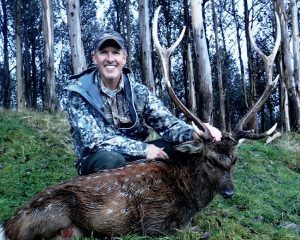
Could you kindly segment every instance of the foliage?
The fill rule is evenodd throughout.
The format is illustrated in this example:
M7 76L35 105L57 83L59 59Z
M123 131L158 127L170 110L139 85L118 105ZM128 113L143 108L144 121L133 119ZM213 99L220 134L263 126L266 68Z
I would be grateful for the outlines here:
M300 239L300 194L299 190L300 182L300 134L284 134L281 138L266 146L263 141L247 141L239 147L239 159L234 173L236 190L234 197L230 200L224 200L217 196L208 208L196 215L193 222L198 228L180 230L177 236L167 236L159 239L164 240L229 239ZM44 113L31 112L17 113L2 111L0 117L0 223L11 216L16 209L20 207L36 193L48 186L71 178L76 175L73 165L74 155L69 133L66 116L62 113L51 115ZM132 239L139 240L149 240L155 238L144 236L129 235L122 238L126 240Z

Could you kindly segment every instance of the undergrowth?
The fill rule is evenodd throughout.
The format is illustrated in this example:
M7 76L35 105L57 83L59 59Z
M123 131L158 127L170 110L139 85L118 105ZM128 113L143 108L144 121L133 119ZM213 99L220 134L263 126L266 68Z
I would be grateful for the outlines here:
M266 239L279 240L300 239L300 180L299 176L300 170L300 138L299 134L288 133L266 146L263 141L247 141L238 148L239 157L234 174L234 182L236 190L233 199L225 200L217 196L211 204L204 210L196 215L193 222L194 230L188 229L179 231L177 236L168 236L159 239L165 240L228 239L232 240L247 239ZM20 113L0 111L0 223L7 219L36 193L49 186L76 176L73 164L75 157L66 116L62 113L51 115L41 112L30 112ZM144 236L128 235L123 237L123 240L149 240L154 238Z

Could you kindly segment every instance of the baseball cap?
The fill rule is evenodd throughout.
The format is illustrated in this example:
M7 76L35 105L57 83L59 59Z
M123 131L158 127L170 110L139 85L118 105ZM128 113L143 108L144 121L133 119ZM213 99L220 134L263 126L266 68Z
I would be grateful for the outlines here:
M95 48L93 49L98 49L102 47L105 42L109 40L113 40L121 49L125 49L124 39L122 37L119 33L113 30L104 30L102 31L101 31L96 39L95 44Z

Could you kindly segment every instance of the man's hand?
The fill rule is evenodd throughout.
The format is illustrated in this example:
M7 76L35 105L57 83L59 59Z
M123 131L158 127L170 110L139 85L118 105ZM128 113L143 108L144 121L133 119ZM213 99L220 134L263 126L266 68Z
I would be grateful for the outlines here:
M220 130L214 127L208 123L204 123L210 132L212 136L213 136L216 141L220 141L222 137L222 134ZM196 139L200 139L200 137L196 132L193 135L193 137L196 141Z
M146 158L147 160L158 159L163 159L168 160L169 158L168 154L162 149L164 148L160 148L152 144L149 144L147 148L147 153Z

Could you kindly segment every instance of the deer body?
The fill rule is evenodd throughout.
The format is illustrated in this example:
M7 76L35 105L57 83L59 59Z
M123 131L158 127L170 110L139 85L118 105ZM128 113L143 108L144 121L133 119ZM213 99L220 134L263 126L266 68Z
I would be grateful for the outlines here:
M206 150L207 146L200 142L189 142L180 145L181 151L199 151L188 156L184 153L178 153L179 158L169 162L151 161L140 161L118 169L103 171L89 176L79 177L67 182L49 188L38 194L24 207L15 214L5 225L5 233L8 239L49 239L59 236L64 236L66 230L70 228L72 233L79 232L76 234L72 234L68 237L81 236L118 236L130 233L134 233L158 236L174 233L176 229L182 228L189 224L194 214L206 206L217 192L226 197L226 192L232 195L233 189L230 172L234 163L234 157L226 159L221 157L220 164L223 169L211 169L207 162L211 149ZM234 156L233 148L230 148L229 156ZM202 157L205 149L207 156Z

